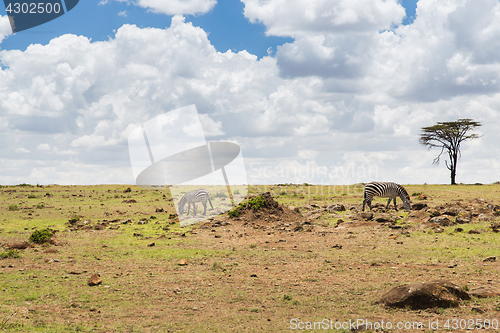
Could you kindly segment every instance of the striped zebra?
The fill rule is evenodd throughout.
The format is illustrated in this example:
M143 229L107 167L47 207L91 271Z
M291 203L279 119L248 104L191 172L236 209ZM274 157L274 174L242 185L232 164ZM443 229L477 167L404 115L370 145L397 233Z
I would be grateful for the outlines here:
M209 202L213 210L213 206L210 199L209 191L203 189L199 189L197 190L193 190L186 193L181 199L178 206L179 210L179 215L183 215L186 202L188 205L188 209L186 215L189 215L191 204L193 205L194 215L196 215L196 209L195 202L201 202L204 207L204 211L203 215L206 215L206 211L207 207L206 203Z
M406 190L401 186L395 183L391 182L371 182L366 184L364 190L364 194L363 207L362 209L364 212L365 204L367 204L371 211L371 203L374 196L389 198L386 208L387 210L392 199L394 202L395 210L397 211L396 201L396 197L400 197L403 202L403 208L409 211L411 208L410 198Z

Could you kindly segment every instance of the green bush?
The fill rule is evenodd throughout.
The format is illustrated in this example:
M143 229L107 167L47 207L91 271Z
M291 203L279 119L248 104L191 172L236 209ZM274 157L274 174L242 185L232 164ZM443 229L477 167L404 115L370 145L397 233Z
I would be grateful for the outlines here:
M255 210L255 211L259 209L260 208L265 206L265 200L260 194L259 196L251 198L248 201L240 203L238 206L228 212L229 217L237 217L241 214L241 210L245 209L246 208L251 208Z
M10 249L10 250L3 252L5 253L0 253L0 259L15 258L19 258L20 256L18 251L14 249Z
M29 199L36 198L36 195L33 194L29 194L28 197Z
M12 205L9 205L9 209L10 211L14 211L19 210L19 209L18 205L14 204L10 204Z
M247 206L254 209L254 210L258 210L260 208L265 206L265 202L264 198L260 195L259 196L252 198L251 197L248 201Z
M53 236L53 232L51 230L47 229L43 229L41 230L37 230L33 232L29 239L29 241L34 243L41 244L48 242L52 237Z

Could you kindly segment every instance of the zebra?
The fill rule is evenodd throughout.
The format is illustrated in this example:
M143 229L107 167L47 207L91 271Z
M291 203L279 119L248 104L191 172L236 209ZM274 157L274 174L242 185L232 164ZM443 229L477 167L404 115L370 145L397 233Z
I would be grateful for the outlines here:
M196 209L195 202L201 202L204 207L204 211L203 215L206 215L206 211L207 207L206 203L209 202L212 209L214 209L210 199L210 196L208 191L204 189L200 189L196 190L193 190L186 193L181 199L178 206L179 210L179 215L184 215L184 207L187 202L188 208L186 215L189 215L191 204L193 205L194 215L196 215Z
M409 211L411 210L410 198L406 190L401 186L395 183L391 182L371 182L366 184L364 190L364 194L363 207L362 209L364 212L365 204L367 204L371 211L371 202L374 196L385 197L389 197L389 198L386 208L387 210L392 199L394 202L395 210L397 211L396 201L396 197L399 196L403 202L403 208Z

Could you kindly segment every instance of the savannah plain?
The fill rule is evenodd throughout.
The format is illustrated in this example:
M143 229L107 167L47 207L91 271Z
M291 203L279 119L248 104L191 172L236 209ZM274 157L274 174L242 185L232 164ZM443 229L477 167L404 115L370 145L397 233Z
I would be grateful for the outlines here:
M418 310L407 308L389 308L375 302L385 293L402 284L438 280L448 280L468 291L484 286L499 288L500 238L494 225L500 221L500 185L404 185L414 203L426 207L408 212L401 208L401 199L397 199L399 212L392 205L386 210L387 199L374 198L373 214L361 214L363 186L313 186L301 185L249 186L249 197L268 192L285 210L270 212L261 207L242 209L240 216L230 217L227 212L210 220L184 227L180 226L168 191L120 185L85 186L24 185L0 187L0 331L13 332L260 332L311 331L309 324L326 320L331 324L360 320L397 323L423 323L422 327L391 331L424 332L469 331L444 326L447 320L497 321L497 328L479 329L485 332L500 331L500 297L472 298L456 307ZM49 243L39 244L28 241L33 232L47 228L55 232ZM450 223L444 226L429 222L432 216L446 216ZM318 331L350 332L351 328L322 327ZM96 272L102 281L94 286L88 286L88 280ZM221 196L214 199L216 206L230 200ZM438 330L428 327L428 322L439 322Z

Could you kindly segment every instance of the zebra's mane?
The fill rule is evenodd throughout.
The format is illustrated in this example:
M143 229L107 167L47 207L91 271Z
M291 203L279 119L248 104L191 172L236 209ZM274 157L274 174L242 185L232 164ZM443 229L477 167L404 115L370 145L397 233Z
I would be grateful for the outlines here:
M402 185L397 184L398 188L402 191L400 192L403 193L405 197L406 200L407 198L407 201L410 201L410 198L407 192L404 187L400 186Z

